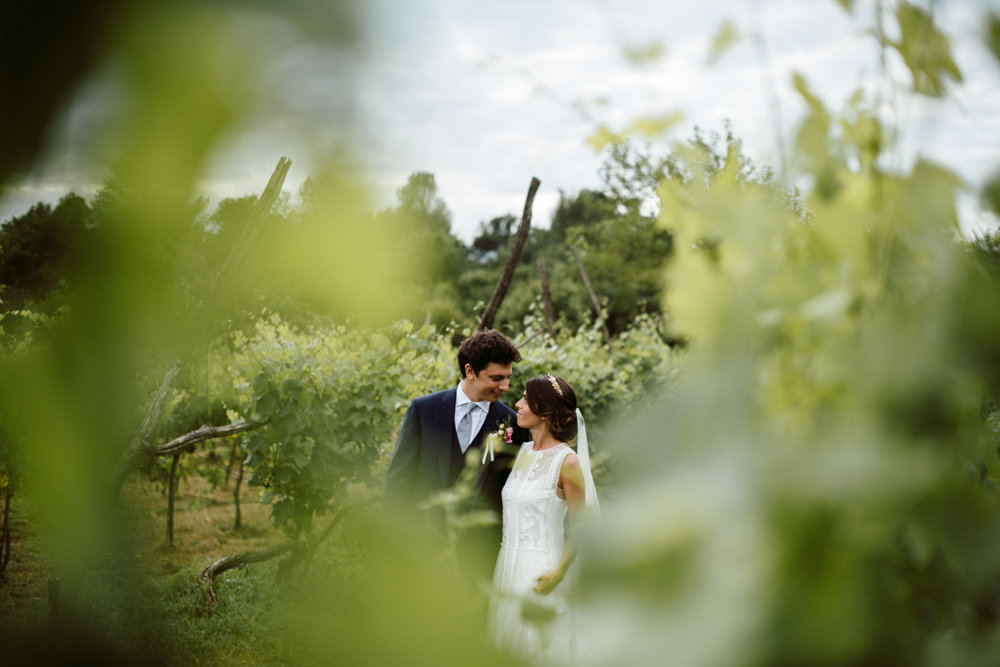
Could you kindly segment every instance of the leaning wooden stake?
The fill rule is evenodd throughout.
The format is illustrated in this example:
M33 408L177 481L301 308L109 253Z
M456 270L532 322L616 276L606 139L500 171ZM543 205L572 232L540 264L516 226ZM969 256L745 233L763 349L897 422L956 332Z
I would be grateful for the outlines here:
M287 158L282 157L257 203L241 236L232 249L215 279L200 311L204 311L207 304L212 304L222 285L227 281L257 235L279 195L291 163ZM138 431L117 463L113 475L113 484L116 491L120 489L125 479L150 448L149 437L165 410L167 401L172 392L173 385L190 348L182 353L167 369L154 398L150 405Z
M540 184L540 179L533 177L530 184L520 225L506 266L491 300L483 316L479 329L484 330L493 328L494 320L507 292L529 232L532 210L533 200Z
M547 275L546 266L543 258L539 257L537 262L539 270L541 282L544 311L548 332L551 338L555 340L554 310L551 297Z
M585 285L593 302L596 312L597 318L601 321L607 344L611 349L611 337L606 322L603 317L602 310L597 296L593 289L578 252L573 245L569 246L573 255Z

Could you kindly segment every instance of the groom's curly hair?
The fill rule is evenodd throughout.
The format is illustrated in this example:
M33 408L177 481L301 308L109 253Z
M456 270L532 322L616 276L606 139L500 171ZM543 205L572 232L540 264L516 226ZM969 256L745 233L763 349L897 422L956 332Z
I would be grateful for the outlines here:
M526 400L531 411L538 416L544 418L553 437L560 441L568 443L576 439L577 432L577 422L576 418L577 398L574 390L570 384L562 378L545 375L529 379L525 386Z
M502 365L512 364L521 361L521 355L515 346L506 336L492 329L476 331L473 335L463 341L458 352L458 364L460 372L460 378L465 378L465 364L471 365L476 376L491 363L496 363Z

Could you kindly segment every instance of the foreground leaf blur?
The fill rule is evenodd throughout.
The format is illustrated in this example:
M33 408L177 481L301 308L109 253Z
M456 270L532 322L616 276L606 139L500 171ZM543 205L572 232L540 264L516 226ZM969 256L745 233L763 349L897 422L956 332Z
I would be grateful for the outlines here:
M208 290L257 198L227 200L210 214L194 192L216 150L280 97L260 75L270 58L297 42L342 54L358 49L358 8L350 3L164 4L124 3L99 15L107 42L87 46L85 65L118 71L128 101L110 149L121 160L92 203L69 194L57 208L36 207L5 230L1 279L10 281L0 322L0 498L14 497L19 547L38 545L30 576L52 580L48 599L25 595L0 607L4 652L18 662L63 664L72 657L110 664L508 664L487 642L482 598L456 585L456 553L417 526L387 526L376 509L399 420L411 399L455 383L454 343L470 332L511 240L512 217L486 222L470 249L454 238L432 174L418 172L400 189L398 206L374 215L360 165L342 147L307 141L319 131L306 117L295 122L317 165L297 204L279 203L218 300ZM923 159L898 169L886 157L897 134L877 103L858 91L837 111L798 74L787 75L808 111L795 133L786 174L755 170L731 134L722 149L699 134L658 160L624 143L624 135L658 136L681 118L674 112L637 118L620 133L599 125L590 143L608 151L603 189L562 196L550 229L534 231L523 265L548 253L561 319L547 323L523 268L499 321L523 349L511 395L532 375L551 372L570 379L591 422L605 516L584 530L577 604L582 664L773 665L993 665L1000 654L1000 518L996 424L1000 423L1000 243L994 234L967 244L958 225L955 198L964 185L950 169ZM216 605L205 602L196 583L202 561L175 566L168 547L150 545L141 535L162 529L157 503L180 478L200 510L218 506L229 483L261 506L251 531L232 528L233 540L294 541L288 559L226 576ZM873 29L877 44L900 55L914 94L939 97L963 81L947 38L922 7L894 4L895 41ZM111 476L168 368L180 368L138 468L120 496ZM606 340L566 251L578 245L605 298L614 335ZM238 439L191 444L170 461L155 448L200 427L252 424ZM456 516L465 487L429 503L450 513L449 531L492 516ZM39 154L37 135L0 164L0 178ZM727 21L712 48L716 60L744 31ZM75 70L43 84L70 91L83 74ZM662 55L658 44L627 56L641 65ZM995 178L980 195L996 210ZM987 39L996 48L996 17Z

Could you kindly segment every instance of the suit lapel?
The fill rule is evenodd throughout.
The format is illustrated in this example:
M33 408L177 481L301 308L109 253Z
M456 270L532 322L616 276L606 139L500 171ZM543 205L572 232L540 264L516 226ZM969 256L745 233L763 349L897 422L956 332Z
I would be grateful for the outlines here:
M479 447L482 443L485 434L486 434L493 430L493 426L496 422L496 402L490 404L486 417L479 431L470 443L470 448Z
M495 429L496 423L500 420L503 413L497 401L490 404L486 419L477 437L473 442L473 446L482 442L482 438L487 434ZM489 471L491 462L487 460L485 464L480 463L477 472L472 506L475 507L478 502L485 478Z
M436 412L437 430L442 436L449 435L441 438L441 445L438 449L439 467L442 488L446 488L450 485L451 465L451 459L453 448L458 446L458 438L454 423L454 418L457 395L457 389L451 389L444 394L439 408Z

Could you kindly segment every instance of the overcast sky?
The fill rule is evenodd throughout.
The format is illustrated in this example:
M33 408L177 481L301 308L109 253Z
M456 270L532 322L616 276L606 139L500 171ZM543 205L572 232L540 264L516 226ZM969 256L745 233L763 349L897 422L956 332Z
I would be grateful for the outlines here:
M833 0L703 0L698 4L655 0L506 0L502 4L452 0L367 1L369 31L360 73L347 84L335 74L337 59L324 50L292 49L268 74L286 86L291 107L221 149L204 177L203 190L215 204L224 197L260 192L280 154L294 159L285 189L294 191L313 167L300 135L282 129L289 115L306 114L320 128L326 115L341 118L346 104L357 121L349 139L375 187L377 205L391 205L394 192L413 171L431 171L453 216L453 230L468 242L482 220L521 209L531 176L543 181L535 206L534 224L546 227L560 192L597 186L601 158L585 141L599 122L618 130L637 117L681 111L684 119L655 149L689 137L693 126L720 131L727 118L755 163L779 164L779 131L787 143L804 108L791 87L791 72L801 72L830 108L837 109L858 85L873 93L886 93L873 41L861 31L870 24L871 3L859 0L853 18ZM982 43L983 17L989 8L1000 11L1000 1L939 0L933 4L937 20L952 39L955 57L966 79L947 100L918 100L903 94L887 113L898 119L904 133L895 160L903 166L919 153L952 167L975 188L1000 165L1000 70ZM0 204L0 221L22 212L37 200L54 201L71 189L89 197L107 174L90 158L101 124L114 105L115 87L97 80L83 89L45 163L8 191ZM712 37L726 19L734 22L743 37L712 66L707 65ZM962 199L962 218L967 229L991 223L971 193ZM637 66L624 57L624 51L662 43L663 57ZM906 81L894 59L889 67Z

